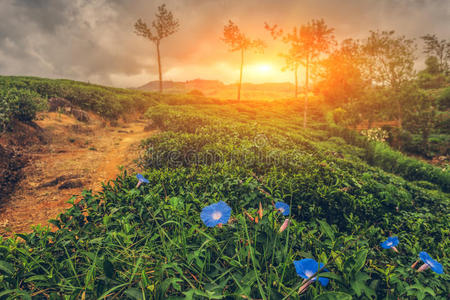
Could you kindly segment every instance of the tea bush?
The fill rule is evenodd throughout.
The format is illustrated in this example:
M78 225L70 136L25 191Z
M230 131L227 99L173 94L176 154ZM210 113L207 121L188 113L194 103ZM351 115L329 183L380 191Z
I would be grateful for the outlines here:
M46 100L40 97L36 92L24 89L18 89L14 88L2 89L0 87L0 132L7 128L11 121L16 120L27 122L34 120L37 112L46 108Z
M0 239L0 298L95 299L113 298L128 299L251 299L447 299L450 290L448 273L437 275L431 271L418 272L410 267L417 259L420 251L426 251L447 269L449 262L449 196L443 187L446 183L424 174L436 172L444 180L447 173L420 169L426 164L387 166L400 157L385 158L394 153L378 147L360 135L325 124L318 110L308 130L303 129L299 103L259 103L250 102L168 105L163 98L159 105L150 107L147 114L163 131L146 139L141 146L143 152L138 161L149 183L137 184L137 179L125 172L115 180L106 183L100 193L85 191L79 201L72 201L72 207L50 222L58 229L53 231L37 226L31 234L19 234L16 239ZM304 280L297 275L293 262L304 258L312 258L323 263L329 272L321 272L318 277L330 279L326 287L314 281L303 294L298 294ZM225 201L232 209L232 222L221 227L208 228L201 222L200 213L206 205ZM389 236L399 236L398 253L379 246ZM282 201L290 205L290 216L284 216L275 210L273 202ZM291 224L281 233L280 228L287 217ZM386 160L378 163L367 159L371 148L372 158ZM261 218L258 208L260 203L264 210ZM414 168L423 174L415 175Z
M401 176L408 180L415 181L424 180L438 185L443 191L448 192L450 191L450 172L441 169L416 159L411 158L404 154L391 148L386 143L370 141L368 139L347 128L339 127L332 122L328 125L328 129L331 135L342 137L348 143L365 149L364 160L370 164L384 170ZM327 120L331 120L328 116Z
M49 79L33 77L0 76L0 90L15 88L19 90L25 89L33 91L45 98L56 97L61 97L67 99L73 104L85 110L92 111L106 118L112 119L116 118L125 113L131 113L145 110L151 105L156 104L159 100L159 96L154 93L144 93L139 91L106 87L76 81L59 79Z
M35 77L11 76L0 76L0 89L14 88L31 90L36 92L44 98L57 97L61 97L68 100L73 104L85 110L92 111L108 119L115 119L124 114L130 113L143 112L153 105L155 105L162 101L169 105L194 104L205 104L222 103L222 101L194 95L181 95L162 94L151 92L144 92L137 90L108 87L83 82L61 79L50 79Z
M445 111L449 109L450 107L450 87L448 87L444 89L444 90L438 98L437 102L440 110Z

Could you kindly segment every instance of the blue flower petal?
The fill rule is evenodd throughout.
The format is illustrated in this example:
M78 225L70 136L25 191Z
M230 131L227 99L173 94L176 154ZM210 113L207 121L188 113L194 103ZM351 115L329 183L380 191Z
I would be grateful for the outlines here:
M432 263L430 263L428 264L432 270L438 274L443 274L443 268L442 264L441 264L435 260L433 260Z
M314 274L321 268L325 265L322 263L319 264L313 259L306 258L308 259L303 259L298 261L294 261L294 265L297 273L301 278L308 279ZM324 286L325 286L329 283L329 279L324 277L319 277L319 282ZM322 272L329 272L329 270L323 268ZM317 279L316 277L311 280L314 281Z
M321 286L327 286L329 282L329 278L322 277L318 277L320 278L318 279L321 284L323 285Z
M321 278L319 274L319 279L318 279L320 283L321 283L323 287L324 286L328 285L329 281L329 278L322 277ZM324 266L324 264L323 263L319 263L319 269L323 268ZM325 268L320 272L329 272L329 270Z
M202 213L201 211L200 216L201 219L207 227L214 227L219 224L226 224L228 221L231 215L231 209L225 202L221 201L220 202L210 205L202 209Z
M290 212L290 208L289 205L283 202L276 202L275 204L275 208L281 212L283 216L288 216Z
M426 264L435 272L438 274L443 274L443 268L442 264L441 264L435 260L426 252L423 251L419 253L419 255L420 259Z
M426 252L423 251L419 253L419 255L420 259L425 263L428 264L433 260L430 255Z
M385 241L381 243L382 248L387 249L389 249L398 245L399 244L399 240L397 236L393 236L395 237L390 237Z
M136 177L138 180L144 183L149 183L149 180L144 177L143 175L139 174L137 174Z
M301 278L308 279L319 270L319 264L313 259L308 258L297 261L294 261L294 265L297 273ZM315 279L312 280L315 281Z

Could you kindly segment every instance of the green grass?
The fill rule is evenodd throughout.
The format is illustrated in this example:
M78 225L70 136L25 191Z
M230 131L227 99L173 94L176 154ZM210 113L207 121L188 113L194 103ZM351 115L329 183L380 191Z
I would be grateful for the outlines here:
M241 298L276 299L417 299L447 299L450 279L448 274L438 276L430 270L419 274L409 266L417 260L419 251L425 251L442 263L446 272L450 259L448 173L403 155L382 144L370 143L362 136L328 123L319 108L312 108L309 129L302 129L301 104L294 102L225 102L176 96L172 99L161 99L157 105L150 106L146 114L163 130L143 142L139 163L150 182L136 189L137 178L125 172L115 180L105 184L102 192L95 194L85 190L81 200L52 222L59 229L53 233L39 226L30 234L0 241L0 298L96 299L207 299ZM315 281L301 296L297 293L303 279L296 274L292 261L310 257L324 263L330 272L319 274L330 278L329 286L323 287ZM223 200L231 206L234 222L221 228L206 228L199 217L202 207ZM271 207L274 201L283 201L291 206L291 225L282 233L277 232L284 218ZM400 236L399 254L380 248L380 242L393 235ZM243 212L256 216L260 201L264 209L264 215L258 223L251 222Z

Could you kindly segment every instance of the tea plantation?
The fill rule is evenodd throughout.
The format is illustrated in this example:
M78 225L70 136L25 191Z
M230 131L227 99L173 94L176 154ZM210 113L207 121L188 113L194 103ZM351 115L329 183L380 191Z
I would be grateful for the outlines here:
M303 129L301 102L228 102L166 95L148 104L146 115L161 131L141 143L142 154L138 161L148 182L137 185L136 175L125 172L115 180L105 184L102 193L85 191L66 212L50 222L59 228L53 232L45 227L36 227L31 234L19 234L13 239L0 239L0 299L347 299L448 299L450 295L450 277L447 272L450 261L450 172L406 156L381 143L369 141L355 132L336 126L322 109L312 108L309 129ZM202 209L221 200L231 207L231 218L224 226L206 227L200 216ZM325 265L309 274L320 272L318 280L305 281L298 275L294 261L310 258ZM423 250L443 266L443 275L419 266L411 268ZM394 235L400 240L396 248L384 249L380 244ZM273 206L278 201L290 205L286 217ZM117 99L136 92L110 90ZM57 87L64 90L64 81L59 81ZM45 93L32 84L37 93ZM321 284L325 278L330 279L325 286Z

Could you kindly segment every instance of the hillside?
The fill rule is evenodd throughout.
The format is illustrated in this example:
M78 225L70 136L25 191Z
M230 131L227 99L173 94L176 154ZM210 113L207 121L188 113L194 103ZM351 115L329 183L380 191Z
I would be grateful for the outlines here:
M224 84L223 82L216 80L211 80L195 79L184 82L163 81L163 91L170 93L188 93L196 90L202 92L205 96L227 100L236 98L237 84ZM275 98L281 99L293 97L295 88L293 84L288 82L284 83L266 83L260 84L248 83L244 83L242 89L242 100L252 100L256 99L261 100L271 100ZM147 91L159 91L159 81L150 81L150 82L137 88L138 90Z
M448 269L450 258L449 224L450 220L450 171L407 156L390 148L386 143L369 140L355 131L335 125L331 114L318 105L310 108L308 129L303 129L302 106L296 101L220 101L205 97L164 95L146 103L145 119L160 131L136 136L145 140L133 150L141 153L136 163L149 183L139 184L132 169L124 171L96 192L86 190L70 202L70 207L50 222L56 230L38 226L30 233L17 235L13 238L0 238L0 298L11 299L23 298L140 299L203 299L301 299L406 299L422 296L427 299L446 299L450 292ZM231 207L231 217L223 226L207 227L200 215L204 208L221 200ZM317 260L325 265L317 280L299 293L299 289L307 282L297 275L294 262L306 258ZM418 260L420 251L425 251L444 266L444 274L438 275L431 270L417 272L410 267ZM399 237L398 252L381 248L380 243L393 236ZM78 83L72 83L68 98L77 99ZM289 207L282 213L275 208L276 202L283 202ZM108 128L98 137L121 135ZM140 91L118 90L116 96ZM114 157L127 149L115 147Z

